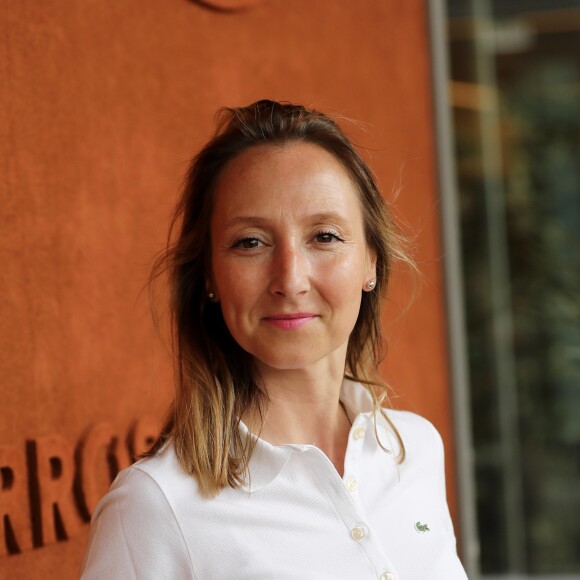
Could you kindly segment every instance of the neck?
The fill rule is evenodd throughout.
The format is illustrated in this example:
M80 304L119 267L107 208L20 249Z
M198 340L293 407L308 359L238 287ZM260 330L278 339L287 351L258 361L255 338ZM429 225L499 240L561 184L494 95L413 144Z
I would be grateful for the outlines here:
M259 365L257 369L260 384L267 394L269 401L263 425L259 424L254 417L244 417L244 420L253 433L259 433L261 438L274 445L291 444L306 444L315 445L325 453L335 466L338 472L342 475L350 422L339 399L344 373L344 365L331 364L326 360L307 368L292 370L281 370Z

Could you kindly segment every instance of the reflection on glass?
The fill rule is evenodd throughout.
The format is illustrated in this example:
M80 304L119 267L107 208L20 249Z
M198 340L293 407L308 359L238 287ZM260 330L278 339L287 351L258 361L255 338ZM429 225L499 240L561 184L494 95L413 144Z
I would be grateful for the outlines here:
M448 2L452 84L467 313L479 528L483 574L517 573L556 576L580 572L580 325L580 2L539 0Z

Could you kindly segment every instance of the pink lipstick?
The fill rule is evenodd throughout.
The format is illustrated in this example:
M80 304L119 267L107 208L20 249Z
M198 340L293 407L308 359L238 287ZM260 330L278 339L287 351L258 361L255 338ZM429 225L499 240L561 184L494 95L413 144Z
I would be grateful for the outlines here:
M305 325L316 317L316 315L312 313L288 313L290 314L285 314L266 316L263 320L279 328L289 330L298 328Z

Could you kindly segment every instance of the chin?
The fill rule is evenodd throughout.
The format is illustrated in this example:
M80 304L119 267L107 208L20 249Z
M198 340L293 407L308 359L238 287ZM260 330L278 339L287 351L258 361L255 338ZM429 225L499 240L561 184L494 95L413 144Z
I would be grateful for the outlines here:
M331 364L336 361L340 364L344 364L344 357L346 354L346 349L340 344L337 348L333 345L326 349L316 348L311 348L303 345L299 348L293 349L257 349L253 351L248 351L259 366L262 365L269 368L281 371L294 371L302 369L306 369L324 360Z
M257 361L259 365L263 365L270 368L282 371L285 370L297 370L304 369L317 362L318 359L314 359L311 357L306 358L304 357L284 357L280 356L270 357L260 357L254 356L253 358Z

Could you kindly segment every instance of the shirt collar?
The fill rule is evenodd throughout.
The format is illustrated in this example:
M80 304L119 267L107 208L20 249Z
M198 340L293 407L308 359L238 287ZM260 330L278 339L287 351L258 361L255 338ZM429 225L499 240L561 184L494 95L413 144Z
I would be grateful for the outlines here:
M243 437L250 437L255 438L256 442L250 458L248 469L248 479L242 487L245 491L251 492L255 492L265 487L275 479L282 470L290 458L293 452L293 446L285 445L275 446L251 433L247 426L240 419L240 429Z
M341 386L340 399L342 402L354 416L356 416L361 413L374 413L374 404L370 393L363 385L346 378L344 378Z
M252 493L262 489L274 481L283 469L293 453L299 450L302 446L294 445L284 445L274 446L253 434L244 423L240 420L240 429L243 437L252 437L257 440L249 462L248 481L241 487L246 491ZM351 422L372 420L374 409L372 398L369 392L362 384L344 378L341 388L340 399L347 409Z
M373 449L380 448L384 451L397 455L400 451L400 447L393 431L388 422L382 417L380 413L375 414L375 408L372 396L367 388L360 383L349 380L345 378L342 385L340 399L345 406L354 430L363 427L366 431L371 430L373 436L367 439ZM388 409L383 409L384 413L388 413ZM375 416L376 418L376 433L375 430Z

